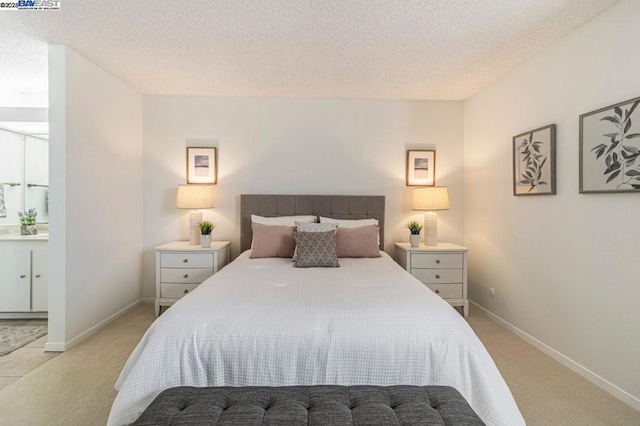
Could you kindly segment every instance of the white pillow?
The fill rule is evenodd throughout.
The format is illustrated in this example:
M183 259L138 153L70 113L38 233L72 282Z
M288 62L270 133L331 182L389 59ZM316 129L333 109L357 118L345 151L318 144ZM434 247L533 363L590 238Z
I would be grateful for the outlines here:
M320 216L320 223L334 223L338 224L338 226L346 228L352 228L371 225L379 225L378 220L373 218L367 219L353 220L339 219L327 218Z
M252 223L257 223L267 225L294 226L296 226L296 221L300 222L309 223L316 223L316 216L312 215L289 216L269 217L264 217L256 215L251 215L251 219Z
M357 228L357 227L374 225L378 226L379 224L378 220L374 218L366 219L353 220L341 219L328 218L320 216L320 223L333 223L338 224L339 227L348 228ZM380 236L378 232L378 246L380 243Z

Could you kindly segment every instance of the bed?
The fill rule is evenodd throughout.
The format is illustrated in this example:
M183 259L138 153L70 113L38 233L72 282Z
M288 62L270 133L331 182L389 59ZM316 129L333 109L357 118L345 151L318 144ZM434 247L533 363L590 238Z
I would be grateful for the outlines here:
M380 258L340 259L340 268L294 268L290 258L251 259L247 250L238 258L170 308L152 324L128 360L116 384L118 392L109 417L109 425L131 424L162 390L179 386L278 386L330 384L335 385L447 385L456 388L488 425L521 425L525 423L507 386L485 348L459 313L404 270L383 252ZM377 217L384 222L384 197L282 196L248 195L241 197L241 244L243 249L251 245L246 216L253 214L272 215L313 214L346 218ZM385 246L381 235L380 246Z

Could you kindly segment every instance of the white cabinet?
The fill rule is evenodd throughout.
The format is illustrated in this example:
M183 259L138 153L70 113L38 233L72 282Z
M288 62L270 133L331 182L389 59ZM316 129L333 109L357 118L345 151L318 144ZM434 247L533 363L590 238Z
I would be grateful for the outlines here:
M184 296L192 291L205 280L216 273L229 262L229 241L214 241L210 248L203 248L199 245L192 245L187 241L176 241L156 247L156 289L155 312L157 317L160 313L161 306L170 306Z
M23 247L13 247L13 245L5 245L0 248L0 312L25 312L31 310L31 249Z
M395 243L396 251L396 261L412 275L453 306L462 306L464 317L468 317L469 309L467 295L467 256L468 248L450 243L439 243L435 246L420 245L419 247L411 247L409 243Z
M48 248L38 248L31 251L31 276L32 274L31 311L44 312L48 311Z
M48 250L46 241L27 241L0 241L0 313L23 313L44 312L48 311Z

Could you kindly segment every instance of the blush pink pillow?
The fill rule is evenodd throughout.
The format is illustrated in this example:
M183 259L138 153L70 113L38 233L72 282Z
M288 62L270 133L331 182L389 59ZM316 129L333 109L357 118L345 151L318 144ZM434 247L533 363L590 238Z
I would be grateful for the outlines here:
M381 257L378 245L379 228L376 224L352 228L338 227L336 237L337 257L366 258Z
M253 243L250 258L256 258L279 257L289 258L293 257L295 246L295 242L293 236L293 232L297 229L293 226L270 225L258 224L260 223L252 223L253 237Z

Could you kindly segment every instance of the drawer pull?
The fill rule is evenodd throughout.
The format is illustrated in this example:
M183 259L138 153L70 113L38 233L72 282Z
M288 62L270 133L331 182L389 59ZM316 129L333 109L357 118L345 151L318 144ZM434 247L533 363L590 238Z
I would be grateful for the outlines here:
M436 261L437 264L440 264L441 262L438 258Z
M438 279L441 277L439 276L441 275L437 274L434 276Z
M440 290L438 289L436 289L435 292L436 294L440 294Z
M184 274L183 277L184 278L186 278L184 279L188 278L188 274Z
M41 276L42 275L39 274L35 275L35 278L40 278Z
M21 280L22 279L26 278L26 275L20 275Z
M184 258L186 259L183 259L183 263L188 263L188 259Z
M184 292L184 294L186 294L190 291L186 289L185 289Z

